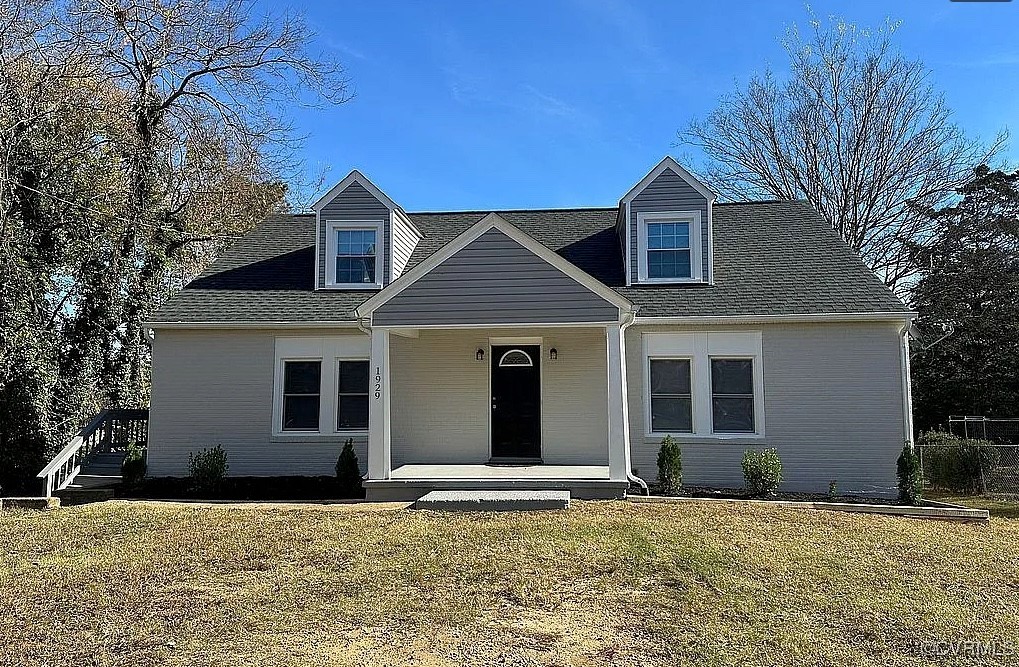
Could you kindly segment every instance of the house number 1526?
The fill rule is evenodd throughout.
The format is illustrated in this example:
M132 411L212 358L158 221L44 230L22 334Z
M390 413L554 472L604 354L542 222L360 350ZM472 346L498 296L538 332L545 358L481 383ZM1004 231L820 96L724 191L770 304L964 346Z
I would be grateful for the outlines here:
M378 400L381 396L381 390L382 386L381 383L382 379L380 367L376 367L376 370L374 378L374 398Z

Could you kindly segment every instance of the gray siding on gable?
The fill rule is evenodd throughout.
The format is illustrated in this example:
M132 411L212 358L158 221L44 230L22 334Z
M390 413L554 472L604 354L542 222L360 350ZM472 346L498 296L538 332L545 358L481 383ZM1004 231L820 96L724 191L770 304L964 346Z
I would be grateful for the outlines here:
M390 252L391 222L389 208L359 183L355 181L322 208L319 218L318 241L318 270L317 287L324 287L326 282L326 262L330 260L326 255L326 222L336 220L383 221L382 255L383 284L387 284L391 281Z
M740 331L761 330L763 338L765 433L763 438L701 438L678 436L682 451L684 483L697 486L743 487L741 460L745 449L775 447L783 462L783 489L795 491L826 492L830 480L836 480L840 492L890 496L896 494L896 462L904 440L900 323L861 322L853 323L764 325L740 327L630 327L626 333L626 362L632 467L648 482L657 478L656 460L661 438L646 435L646 408L643 397L645 360L642 355L641 334L647 332ZM709 391L707 386L695 386L693 391Z
M490 229L376 310L373 315L373 324L387 326L405 326L439 324L457 324L591 322L615 321L618 317L618 308L534 254L499 230Z
M392 257L391 280L398 278L402 273L420 238L416 231L399 215L394 213L391 238L392 246Z
M630 276L633 283L638 282L638 213L645 212L684 211L699 210L701 215L702 266L706 282L709 263L708 240L708 200L671 169L666 169L630 202L630 223L629 227L630 245Z

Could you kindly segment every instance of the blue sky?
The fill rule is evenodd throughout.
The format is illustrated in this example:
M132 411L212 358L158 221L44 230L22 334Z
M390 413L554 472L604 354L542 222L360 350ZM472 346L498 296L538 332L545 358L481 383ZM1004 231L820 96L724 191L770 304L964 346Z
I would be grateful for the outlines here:
M696 169L700 155L676 144L676 132L695 117L703 117L722 95L769 65L782 70L786 63L779 41L787 25L808 23L807 7L802 1L737 2L640 2L636 0L579 0L448 2L334 2L312 0L296 4L319 34L317 48L334 52L346 65L355 96L350 103L327 109L301 109L292 114L297 130L308 136L302 156L310 174L327 169L327 187L356 166L408 211L611 205L667 152ZM1019 131L1019 3L958 3L944 0L811 2L818 18L835 13L860 25L879 26L889 17L903 22L895 37L905 55L923 59L956 115L956 121L971 134L990 139L1002 127ZM1004 155L1014 165L1019 159L1019 134Z

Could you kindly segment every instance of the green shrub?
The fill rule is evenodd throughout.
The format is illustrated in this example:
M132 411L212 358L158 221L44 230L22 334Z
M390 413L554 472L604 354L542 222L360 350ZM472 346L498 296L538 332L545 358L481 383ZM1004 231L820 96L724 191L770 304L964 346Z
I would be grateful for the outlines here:
M752 496L764 496L773 495L777 490L782 480L782 467L781 458L775 448L759 450L746 450L743 455L742 466L746 489Z
M362 479L357 455L354 451L352 438L348 438L345 443L340 454L335 467L337 482L341 497L348 498L363 497Z
M906 442L897 460L897 469L899 500L914 505L919 504L922 498L923 478L920 460L912 443Z
M999 463L998 451L992 442L986 440L961 438L953 434L939 431L930 431L920 435L918 440L923 456L924 467L928 483L935 488L961 493L978 493L986 490L986 481Z
M145 476L147 471L147 465L145 457L145 450L133 442L128 445L127 452L121 466L121 475L124 485L130 487L134 487L141 483Z
M662 440L657 459L658 473L658 478L661 489L662 495L673 496L678 495L682 489L682 457L680 445L671 436L667 436Z
M189 453L189 477L194 488L199 491L206 492L213 491L218 488L228 469L227 455L219 444L214 447L197 453Z

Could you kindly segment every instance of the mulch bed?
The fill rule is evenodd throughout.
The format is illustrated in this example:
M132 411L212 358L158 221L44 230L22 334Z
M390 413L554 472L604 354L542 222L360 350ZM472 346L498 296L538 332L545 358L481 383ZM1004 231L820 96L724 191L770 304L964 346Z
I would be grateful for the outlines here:
M704 487L684 487L680 497L716 499L762 500L773 501L818 502L861 504L870 504L894 506L904 506L895 498L870 497L855 495L797 492L781 491L765 497L751 495L743 489ZM659 489L652 485L650 489L652 495L661 495Z
M120 485L115 489L117 498L212 500L294 501L333 500L351 497L341 490L334 476L295 476L291 477L226 477L212 490L197 490L188 478L146 478L141 484L131 487Z

